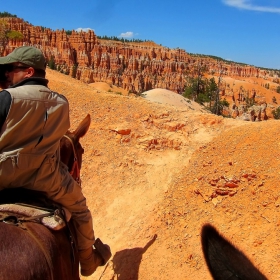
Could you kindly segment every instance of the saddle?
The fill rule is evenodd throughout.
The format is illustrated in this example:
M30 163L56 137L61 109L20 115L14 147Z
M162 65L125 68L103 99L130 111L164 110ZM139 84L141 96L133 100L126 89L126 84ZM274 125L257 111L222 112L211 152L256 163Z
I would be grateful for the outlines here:
M4 222L10 224L16 225L20 225L25 222L31 221L43 224L45 226L53 230L60 230L66 226L69 221L71 217L71 213L66 209L60 206L55 204L49 200L45 198L43 194L37 191L33 191L21 188L6 189L0 192L0 222Z
M53 230L60 230L66 226L65 220L66 214L65 216L66 209L55 209L55 210L43 208L36 207L32 205L20 204L0 204L0 221L10 224L18 225L23 222L32 221L40 223L49 228Z

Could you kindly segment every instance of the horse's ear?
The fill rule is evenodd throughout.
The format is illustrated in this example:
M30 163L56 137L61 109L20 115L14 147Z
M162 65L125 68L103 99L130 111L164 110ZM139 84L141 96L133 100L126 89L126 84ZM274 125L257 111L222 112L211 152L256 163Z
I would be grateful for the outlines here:
M212 275L215 280L231 279L235 280L242 279L267 279L252 263L245 255L245 254L235 247L232 243L227 240L210 224L207 224L202 227L201 236L202 247L205 259L208 267Z
M73 133L77 139L77 140L82 137L86 134L89 128L91 121L91 119L90 114L88 114Z

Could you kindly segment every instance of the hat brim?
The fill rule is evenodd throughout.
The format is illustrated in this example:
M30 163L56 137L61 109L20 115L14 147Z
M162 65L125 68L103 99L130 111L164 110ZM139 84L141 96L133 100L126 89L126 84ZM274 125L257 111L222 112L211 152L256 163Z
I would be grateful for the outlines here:
M1 65L9 64L14 63L18 61L12 58L12 57L8 55L9 56L1 57L0 58L0 65Z

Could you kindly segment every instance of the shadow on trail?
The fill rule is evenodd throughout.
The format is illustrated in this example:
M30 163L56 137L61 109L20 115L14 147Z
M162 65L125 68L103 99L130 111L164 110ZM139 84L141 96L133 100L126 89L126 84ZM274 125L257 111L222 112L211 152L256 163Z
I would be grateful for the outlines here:
M127 249L117 252L114 256L112 260L113 263L114 275L118 277L113 279L122 280L126 280L130 279L133 280L137 280L138 278L139 269L143 254L144 254L147 250L155 241L158 235L154 235L154 236L143 248L139 247L131 249Z

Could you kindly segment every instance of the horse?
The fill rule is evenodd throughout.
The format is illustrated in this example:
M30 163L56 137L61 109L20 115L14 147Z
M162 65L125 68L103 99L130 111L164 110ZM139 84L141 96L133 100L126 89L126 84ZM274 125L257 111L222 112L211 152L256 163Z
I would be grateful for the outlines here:
M49 229L40 223L30 221L17 224L9 220L5 223L0 221L0 258L1 262L0 279L19 280L79 280L79 263L75 232L72 224L70 220L63 229L57 231ZM60 147L61 161L68 166L69 171L75 180L80 184L80 176L79 172L82 164L82 155L84 151L79 141L87 132L90 124L90 115L87 115L74 132L68 131L61 140ZM42 196L39 192L28 190L21 188L15 189L6 189L0 192L0 203L21 202L45 207L49 207L53 204Z
M236 247L219 233L213 226L209 224L205 224L202 228L201 233L201 240L204 257L209 270L214 280L222 280L226 279L231 280L263 280L267 279L240 250Z

